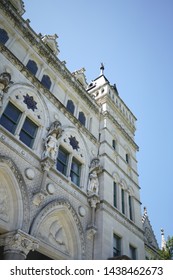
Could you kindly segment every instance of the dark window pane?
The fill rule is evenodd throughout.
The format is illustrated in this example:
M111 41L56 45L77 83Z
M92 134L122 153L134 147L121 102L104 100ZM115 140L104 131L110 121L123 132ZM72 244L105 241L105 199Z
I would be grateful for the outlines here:
M82 124L85 126L86 119L84 113L83 112L79 112L79 118L78 119L81 123Z
M124 195L124 191L122 188L121 192L121 196L122 208L122 213L125 214L125 206Z
M115 151L116 149L116 141L114 140L112 140L112 146Z
M130 219L133 220L132 207L132 199L130 195L129 198L129 211Z
M114 207L117 207L117 186L115 182L114 181L113 188L113 197Z
M14 134L18 123L21 116L22 112L11 103L9 103L4 111L4 112L1 117L0 122L0 124L4 126L4 127L12 133Z
M129 247L130 251L130 256L132 260L136 260L137 259L136 256L137 258L136 253L136 248L134 248L134 247L130 245Z
M57 170L61 172L62 174L66 175L67 170L68 158L68 153L60 147L59 149L57 161Z
M31 147L33 146L34 140L36 136L37 129L38 129L37 125L33 123L30 119L26 118L22 128L19 137L20 135L20 140L28 146Z
M36 62L32 60L29 60L26 66L29 71L34 75L37 73L38 68Z
M78 187L80 183L80 173L81 167L80 163L78 163L74 158L72 162L70 176L73 183L75 183Z
M50 89L51 85L51 81L49 76L47 75L43 75L41 82L47 89Z
M73 115L74 113L75 108L74 104L72 100L68 100L67 105L67 107L68 111L72 113Z
M121 254L121 238L115 234L113 236L113 255L114 257L122 255Z
M9 38L7 32L3 29L0 28L0 43L5 44L8 40Z

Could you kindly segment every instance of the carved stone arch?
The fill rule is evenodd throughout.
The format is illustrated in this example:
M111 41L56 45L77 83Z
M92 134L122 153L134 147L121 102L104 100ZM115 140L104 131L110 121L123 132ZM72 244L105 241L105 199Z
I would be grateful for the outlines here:
M5 232L11 231L13 230L20 229L26 232L28 232L30 220L30 211L29 200L27 192L26 185L22 176L19 170L12 160L7 157L1 156L0 159L0 231Z
M127 190L130 196L131 195L133 197L135 197L135 193L134 188L130 185L128 185Z
M125 179L121 179L120 182L121 187L125 190L127 191L128 190L128 186L126 180Z
M61 146L61 144L70 151L74 153L74 155L75 155L80 158L80 160L86 164L88 166L90 162L89 157L90 152L87 145L85 140L83 136L75 127L71 126L62 126L63 132L62 136L59 143ZM77 143L78 147L77 149L74 149L70 143L70 138L73 137L78 144Z
M83 229L80 221L76 212L70 203L66 200L54 200L45 206L38 214L35 218L31 226L30 234L36 238L40 241L39 251L44 254L54 259L85 259L85 252L86 250L85 245L85 241Z
M6 100L4 100L7 104L9 100L10 100L23 111L34 120L41 126L43 127L47 127L48 126L50 117L49 116L49 111L46 103L43 97L37 89L33 86L27 83L13 83L10 87L6 96Z
M120 183L120 177L118 173L117 172L113 172L112 174L113 178L116 183Z

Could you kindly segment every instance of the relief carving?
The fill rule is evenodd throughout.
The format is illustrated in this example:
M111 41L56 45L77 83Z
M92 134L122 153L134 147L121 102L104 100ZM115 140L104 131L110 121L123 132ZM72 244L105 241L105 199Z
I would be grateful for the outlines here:
M4 221L4 222L8 222L9 220L9 216L8 212L9 206L8 198L6 190L1 186L1 183L0 186L0 219Z
M57 221L57 220L53 222L50 227L49 232L49 237L48 235L49 240L51 243L55 243L56 241L56 244L59 248L61 251L68 252L67 240L65 232L62 226L59 221Z

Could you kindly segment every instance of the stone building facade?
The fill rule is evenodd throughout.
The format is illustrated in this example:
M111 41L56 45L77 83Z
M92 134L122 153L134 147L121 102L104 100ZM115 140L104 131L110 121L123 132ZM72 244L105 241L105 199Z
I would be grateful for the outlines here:
M0 258L9 259L102 259L115 258L124 255L132 259L145 259L144 235L141 212L140 191L138 179L136 154L138 147L134 140L136 118L120 97L115 85L111 85L104 74L104 65L100 67L100 75L87 85L84 68L72 73L68 70L64 62L59 60L58 56L59 52L57 41L57 35L46 35L36 34L30 25L29 20L23 20L24 7L23 2L19 0L13 1L1 0L0 6L0 132Z

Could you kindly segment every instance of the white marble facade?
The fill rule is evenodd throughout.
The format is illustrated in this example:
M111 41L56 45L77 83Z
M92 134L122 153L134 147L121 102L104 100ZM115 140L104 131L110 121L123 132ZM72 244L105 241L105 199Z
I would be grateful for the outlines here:
M0 4L0 35L1 39L0 52L0 176L0 244L4 258L9 259L17 259L34 258L34 251L52 259L105 259L125 255L131 258L145 259L143 229L142 224L140 194L138 179L136 153L139 149L134 140L136 118L120 97L115 85L111 85L104 74L104 66L101 67L101 74L91 83L87 84L83 68L73 73L66 68L65 63L59 60L58 53L57 35L42 37L34 32L28 21L23 19L24 6L22 1L9 1L3 0ZM12 113L19 115L12 122L10 118Z

